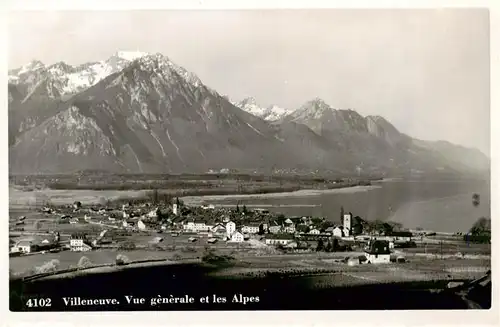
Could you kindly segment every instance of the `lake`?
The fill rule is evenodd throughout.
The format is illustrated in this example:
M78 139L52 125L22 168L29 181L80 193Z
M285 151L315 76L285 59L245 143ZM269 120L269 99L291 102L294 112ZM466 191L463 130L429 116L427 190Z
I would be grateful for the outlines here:
M342 205L346 212L350 212L361 217L366 220L388 220L402 223L405 228L414 229L418 227L439 232L466 232L480 216L491 217L490 212L491 201L490 192L490 185L488 181L412 181L392 180L373 183L373 185L382 186L359 192L346 192L317 194L301 197L291 196L250 199L241 198L216 201L221 204L245 204L253 207L261 205L274 212L281 212L288 215L304 215L323 216L332 221L340 222L340 209ZM472 206L472 196L475 192L481 195L481 204L477 207Z

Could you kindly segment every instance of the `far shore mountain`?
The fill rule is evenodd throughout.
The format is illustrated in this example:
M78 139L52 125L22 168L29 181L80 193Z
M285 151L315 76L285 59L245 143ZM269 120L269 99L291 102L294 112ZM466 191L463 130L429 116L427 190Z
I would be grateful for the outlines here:
M320 98L312 99L296 110L283 109L277 106L262 109L252 97L235 104L204 84L197 76L178 65L162 54L120 51L105 60L74 66L61 62L47 66L35 60L22 67L9 71L8 99L9 103L9 172L14 173L63 173L81 170L105 170L120 173L200 173L215 169L228 169L264 172L332 171L349 173L378 174L384 176L412 173L417 174L446 172L462 174L488 172L490 163L489 158L479 151L442 141L435 142L418 140L402 133L383 117L377 116L362 117L357 111L333 109Z

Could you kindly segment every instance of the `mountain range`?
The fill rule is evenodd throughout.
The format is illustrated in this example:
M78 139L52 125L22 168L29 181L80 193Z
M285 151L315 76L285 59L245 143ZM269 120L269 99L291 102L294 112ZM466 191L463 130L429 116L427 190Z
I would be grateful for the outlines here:
M433 142L418 140L402 133L383 117L377 116L364 117L355 111L334 109L319 98L310 100L294 111L275 106L261 108L253 98L232 102L204 84L197 76L178 65L162 54L119 51L106 60L74 66L61 62L47 66L35 60L22 67L9 71L8 97L9 127L9 168L11 173L63 173L81 170L102 170L124 173L164 173L203 172L225 168L243 171L276 172L328 172L394 175L409 173L448 172L466 173L489 170L489 158L479 151L442 141Z
M285 116L291 113L291 111L287 109L274 105L267 107L263 107L257 104L257 102L254 97L249 97L239 102L230 102L235 106L263 119L271 122L273 121L277 121L281 119Z

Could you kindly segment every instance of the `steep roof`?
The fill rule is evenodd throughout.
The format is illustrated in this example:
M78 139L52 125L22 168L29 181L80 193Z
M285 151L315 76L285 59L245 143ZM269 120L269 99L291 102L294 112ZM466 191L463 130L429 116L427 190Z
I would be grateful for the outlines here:
M86 238L86 234L84 233L74 233L72 234L71 235L71 239L84 239Z
M389 242L384 240L375 240L370 243L368 249L365 251L369 254L390 254Z

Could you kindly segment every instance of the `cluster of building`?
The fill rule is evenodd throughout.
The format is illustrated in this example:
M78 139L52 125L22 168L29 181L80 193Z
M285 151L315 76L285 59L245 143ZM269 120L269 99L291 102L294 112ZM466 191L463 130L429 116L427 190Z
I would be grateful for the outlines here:
M56 232L51 235L53 236L41 237L37 237L28 239L20 240L11 244L9 253L12 255L21 254L26 254L34 252L47 251L51 251L56 250L60 248L60 234Z
M242 214L242 216L232 219L228 216L224 216L210 220L203 217L193 218L188 218L180 216L172 219L172 227L185 232L198 234L225 240L231 242L242 242L257 234L264 235L265 243L269 245L292 246L297 239L317 240L321 238L335 237L342 238L351 236L351 229L352 213L344 214L344 224L325 227L325 219L315 219L311 217L287 217L274 216L264 209L255 209L252 213Z
M126 204L119 208L89 208L83 209L81 203L77 201L68 210L56 211L50 208L42 209L47 214L59 214L59 219L72 223L90 223L99 224L105 228L132 231L170 232L174 236L181 233L191 235L195 240L197 236L208 237L209 243L224 241L232 243L240 243L255 237L267 245L295 248L300 241L315 241L335 238L344 240L357 241L366 241L371 240L388 241L390 247L394 247L394 242L411 241L411 233L405 232L397 232L392 235L363 235L358 228L352 228L355 220L359 226L359 217L353 217L352 213L341 213L341 222L336 224L328 221L324 218L302 217L288 217L271 213L265 209L254 209L250 211L237 209L217 208L213 205L203 205L199 207L184 207L178 201L164 207L154 207L150 204L144 204L137 206ZM69 241L69 249L73 251L88 251L102 243L107 230L104 230L90 242L86 234L72 234ZM31 244L20 243L15 246L20 252L27 253L38 249L37 244Z

